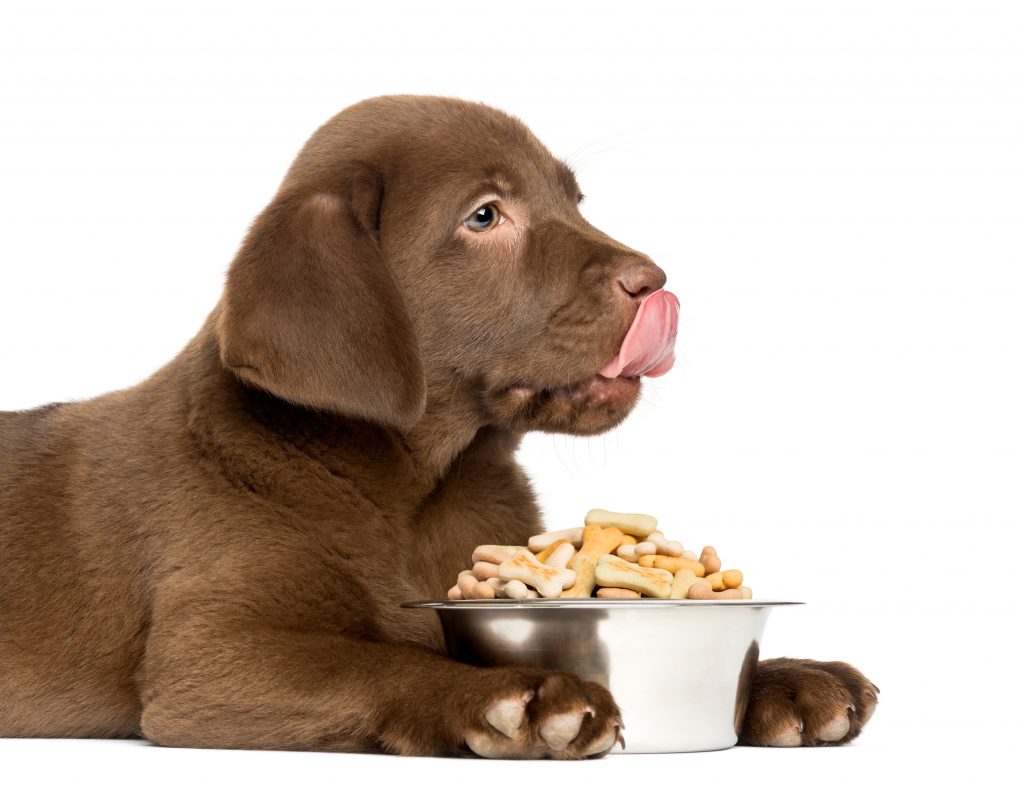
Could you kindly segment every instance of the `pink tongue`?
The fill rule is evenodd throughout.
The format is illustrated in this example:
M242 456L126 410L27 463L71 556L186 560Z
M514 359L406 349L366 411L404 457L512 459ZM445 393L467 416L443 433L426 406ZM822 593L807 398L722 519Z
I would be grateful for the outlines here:
M662 289L651 294L643 300L621 345L619 353L597 372L605 378L642 376L655 377L666 373L674 363L674 346L677 329L679 310L679 301L675 295Z

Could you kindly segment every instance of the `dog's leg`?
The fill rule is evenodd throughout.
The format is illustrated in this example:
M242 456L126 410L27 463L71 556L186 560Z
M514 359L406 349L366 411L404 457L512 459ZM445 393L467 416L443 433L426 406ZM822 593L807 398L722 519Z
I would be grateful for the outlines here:
M568 674L525 668L478 668L456 662L425 649L354 639L307 629L291 631L260 626L194 635L197 623L192 622L192 633L168 639L152 634L144 675L142 732L150 741L169 746L354 751L380 750L404 755L444 755L474 752L485 757L578 759L606 754L620 737L619 711L606 688Z
M744 745L769 746L813 746L845 744L857 737L875 710L879 689L854 667L842 662L820 662L811 660L782 658L762 661L758 664L739 742Z

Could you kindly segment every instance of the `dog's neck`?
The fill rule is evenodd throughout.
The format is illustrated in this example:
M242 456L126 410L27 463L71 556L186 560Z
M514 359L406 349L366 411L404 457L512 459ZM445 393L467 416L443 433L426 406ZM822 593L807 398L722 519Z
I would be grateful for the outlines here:
M227 477L252 489L254 485L273 494L277 500L304 505L305 510L316 512L308 503L316 500L317 486L323 486L324 512L330 512L330 478L341 477L373 503L401 515L413 513L453 469L454 465L480 451L491 461L511 456L523 435L485 426L479 417L473 391L464 386L429 385L426 413L404 434L367 422L297 406L244 384L221 364L213 331L208 325L168 370L154 377L177 375L178 384L184 389L190 435L207 456L214 458Z
M438 383L428 385L428 395L425 413L403 437L411 456L417 464L417 469L425 479L435 482L443 478L457 458L467 449L480 434L484 424L480 417L473 389L463 384Z

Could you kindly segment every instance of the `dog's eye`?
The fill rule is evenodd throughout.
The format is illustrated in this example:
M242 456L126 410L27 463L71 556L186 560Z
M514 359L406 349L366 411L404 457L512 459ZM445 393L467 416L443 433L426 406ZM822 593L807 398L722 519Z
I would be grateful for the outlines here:
M465 227L470 230L476 232L484 232L504 222L504 218L494 204L489 203L477 208L464 222Z

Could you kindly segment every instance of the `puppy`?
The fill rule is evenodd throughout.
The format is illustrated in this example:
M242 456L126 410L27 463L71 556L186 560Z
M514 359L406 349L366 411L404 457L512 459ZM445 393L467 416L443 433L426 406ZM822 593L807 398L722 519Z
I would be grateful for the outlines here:
M442 596L470 550L480 542L516 544L541 531L535 497L513 454L529 429L591 436L612 428L629 413L641 389L636 374L597 375L619 349L643 298L662 288L666 276L650 259L593 228L580 214L577 179L518 120L483 105L429 97L383 97L357 104L331 119L309 139L232 261L221 301L182 353L141 385L86 401L0 415L0 736L142 737L169 746L370 751L429 756L472 751L484 756L580 758L604 755L619 739L620 713L607 689L569 674L517 667L481 669L448 660L436 618L399 609L402 601ZM779 660L760 663L740 739L755 745L835 744L854 739L875 707L877 689L848 664Z

